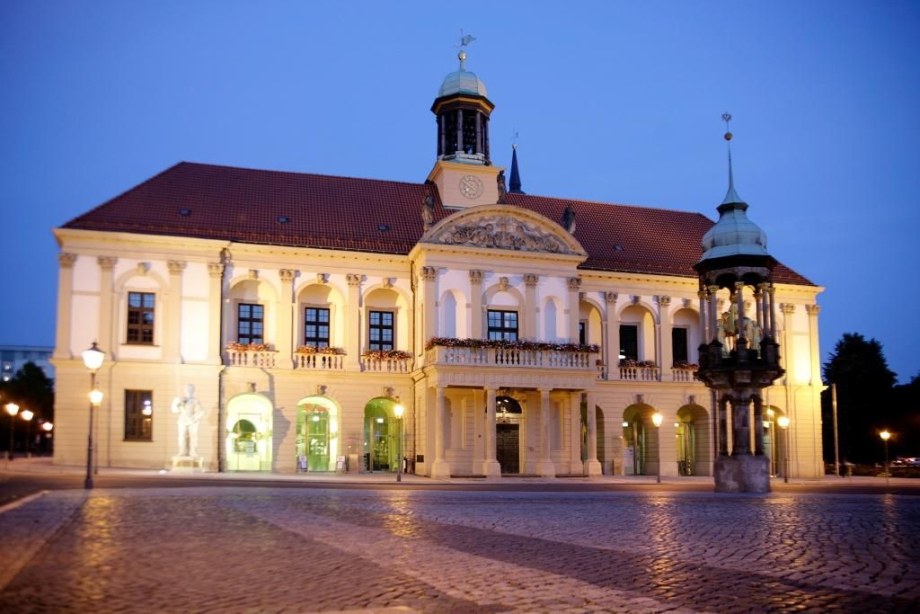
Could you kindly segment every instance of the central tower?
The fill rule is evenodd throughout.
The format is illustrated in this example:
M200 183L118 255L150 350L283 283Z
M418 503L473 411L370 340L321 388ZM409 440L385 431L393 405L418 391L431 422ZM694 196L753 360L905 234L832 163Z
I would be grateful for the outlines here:
M499 198L498 180L501 169L492 166L490 158L489 123L494 104L488 99L485 84L472 72L466 70L467 53L462 48L458 55L460 63L459 69L448 74L443 81L431 109L437 120L437 161L427 180L437 184L443 204L449 208L464 208L477 205L497 203Z

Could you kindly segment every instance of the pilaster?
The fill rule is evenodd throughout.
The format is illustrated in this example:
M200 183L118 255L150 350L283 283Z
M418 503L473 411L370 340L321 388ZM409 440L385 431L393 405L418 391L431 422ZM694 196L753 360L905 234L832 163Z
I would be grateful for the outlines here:
M489 479L497 479L501 477L501 468L496 458L496 389L487 387L486 389L486 419L484 443L485 453L485 457L482 470L483 474Z
M221 322L222 281L223 277L224 265L218 262L209 262L207 265L209 277L208 328L208 352L206 362L210 364L220 364L222 351Z
M360 316L360 298L362 276L358 274L347 274L346 279L348 286L348 302L345 309L346 313L345 339L346 359L346 370L356 371L360 369L361 332L364 328Z
M171 363L181 363L181 317L182 277L186 265L184 261L168 260L167 265L169 276L169 284L168 295L166 299L166 320L156 324L162 327L163 353L164 360Z
M68 359L72 358L71 347L72 292L73 284L73 265L77 258L76 254L62 252L58 255L59 267L57 314L54 359Z
M429 338L439 336L439 329L437 319L437 289L436 284L438 271L436 267L424 266L420 272L420 283L422 287L423 313L423 325L422 344L426 343Z
M281 282L281 295L278 302L275 346L277 351L276 362L277 366L281 368L293 368L293 320L294 316L293 287L295 272L290 269L279 269L279 275Z
M540 447L538 468L538 472L541 477L556 477L555 463L551 460L550 448L551 444L550 437L550 397L551 389L544 388L539 390L541 403L540 414Z
M673 381L673 369L672 325L670 312L671 296L658 296L659 314L659 345L660 351L658 357L660 362L659 369L660 376L662 381Z
M822 381L820 376L821 370L819 348L818 325L818 315L822 307L816 304L804 305L808 315L809 327L810 373L810 384L813 386L822 386Z
M620 324L616 306L618 294L610 291L604 293L606 305L605 315L606 325L606 337L604 345L604 359L606 366L607 379L612 380L619 380L619 368L618 368L620 348Z
M577 343L579 339L579 333L580 292L582 281L580 277L572 277L567 280L568 296L568 328L567 335L569 343Z
M99 306L99 315L97 333L99 346L110 352L114 352L113 337L113 330L116 325L113 318L113 271L118 258L101 256L96 259L100 269ZM162 322L156 322L154 326L162 326Z
M597 458L597 426L596 413L597 395L593 392L587 392L586 397L587 441L587 458L586 462L587 474L590 478L602 475L602 468L600 463Z
M536 322L537 304L536 291L539 278L536 274L525 274L523 277L525 285L525 303L523 313L524 317L523 322L523 338L528 339L536 339Z
M445 458L445 437L446 415L446 387L440 384L436 389L435 425L435 458L432 464L431 469L430 478L435 479L448 480L450 477L450 467Z
M483 339L483 334L482 292L482 284L483 272L480 270L469 270L470 290L470 337L474 339Z

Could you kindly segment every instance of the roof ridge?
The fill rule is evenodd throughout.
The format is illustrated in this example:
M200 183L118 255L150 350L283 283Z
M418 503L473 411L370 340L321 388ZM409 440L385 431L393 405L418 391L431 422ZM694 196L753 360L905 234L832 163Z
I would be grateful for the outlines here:
M559 196L547 196L530 193L512 193L516 196L520 196L526 198L545 198L576 203L580 202L590 204L612 206L623 207L660 212L677 213L691 215L698 215L715 223L702 212L696 211L688 211L665 207L656 207L645 205L639 205L628 203L618 203L593 200L578 198L579 199Z
M221 169L239 170L280 175L292 175L300 177L322 177L338 179L344 179L415 186L424 187L427 182L413 182L353 176L349 175L336 175L320 173L309 173L297 171L290 171L249 167L196 162L184 161L176 165L183 164L192 166L207 167Z

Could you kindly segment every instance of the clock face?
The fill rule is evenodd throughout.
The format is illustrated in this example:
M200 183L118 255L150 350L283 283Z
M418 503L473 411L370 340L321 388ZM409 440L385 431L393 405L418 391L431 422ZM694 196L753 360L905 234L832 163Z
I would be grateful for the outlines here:
M460 178L459 186L461 193L467 198L474 199L480 196L483 190L483 185L481 181L478 177L472 175L468 175Z

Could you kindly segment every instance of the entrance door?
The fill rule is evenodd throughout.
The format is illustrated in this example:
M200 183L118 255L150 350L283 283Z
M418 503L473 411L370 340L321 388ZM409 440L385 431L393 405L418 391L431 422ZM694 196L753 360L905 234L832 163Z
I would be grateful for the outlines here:
M496 425L496 454L497 460L501 467L502 474L516 474L520 473L519 462L519 424L504 424L500 423Z

